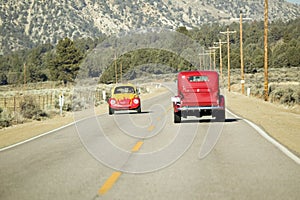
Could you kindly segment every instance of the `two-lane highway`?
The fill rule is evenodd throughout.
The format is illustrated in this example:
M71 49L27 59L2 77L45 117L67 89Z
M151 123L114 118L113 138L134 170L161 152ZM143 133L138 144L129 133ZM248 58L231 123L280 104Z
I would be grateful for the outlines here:
M35 140L0 152L0 199L73 199L197 199L300 199L300 166L294 162L261 136L242 119L236 118L228 113L225 123L207 119L190 118L179 124L174 124L170 98L173 92L168 92L154 98L142 102L142 113L118 112L112 116L106 115L94 116ZM208 150L209 155L203 156L203 150Z

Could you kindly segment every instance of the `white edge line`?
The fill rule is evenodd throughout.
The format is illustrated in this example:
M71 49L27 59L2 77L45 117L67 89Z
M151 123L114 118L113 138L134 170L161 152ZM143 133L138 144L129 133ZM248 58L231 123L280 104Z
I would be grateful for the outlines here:
M285 154L287 156L300 165L300 158L298 157L294 154L288 149L278 142L268 134L264 131L258 126L252 122L239 116L238 116L232 112L227 109L225 110L230 113L232 115L237 118L239 118L243 120L247 123L253 128L263 137L272 144Z

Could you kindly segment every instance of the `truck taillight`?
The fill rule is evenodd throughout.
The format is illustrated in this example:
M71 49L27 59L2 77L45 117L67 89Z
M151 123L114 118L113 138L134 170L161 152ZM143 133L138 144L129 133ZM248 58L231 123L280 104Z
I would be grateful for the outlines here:
M175 103L180 103L181 100L180 97L176 96L177 97L171 97L171 101Z

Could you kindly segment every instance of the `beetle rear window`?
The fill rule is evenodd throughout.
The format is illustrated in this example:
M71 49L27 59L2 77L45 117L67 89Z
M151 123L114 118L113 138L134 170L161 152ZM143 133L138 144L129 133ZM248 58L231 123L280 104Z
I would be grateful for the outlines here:
M187 78L189 79L188 80L191 82L207 82L209 80L208 77L209 76L191 76Z
M116 87L114 91L114 94L131 93L135 93L135 91L133 87L127 86L119 86L121 87Z

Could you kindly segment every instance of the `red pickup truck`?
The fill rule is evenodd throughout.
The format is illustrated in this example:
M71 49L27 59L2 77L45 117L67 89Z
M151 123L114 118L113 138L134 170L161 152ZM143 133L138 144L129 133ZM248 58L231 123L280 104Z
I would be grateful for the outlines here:
M225 100L224 96L220 94L219 83L219 74L215 71L185 71L179 73L177 79L177 96L171 98L173 103L174 113L174 123L180 123L182 117L187 119L187 116L197 116L195 117L210 116L215 117L217 121L225 121Z

